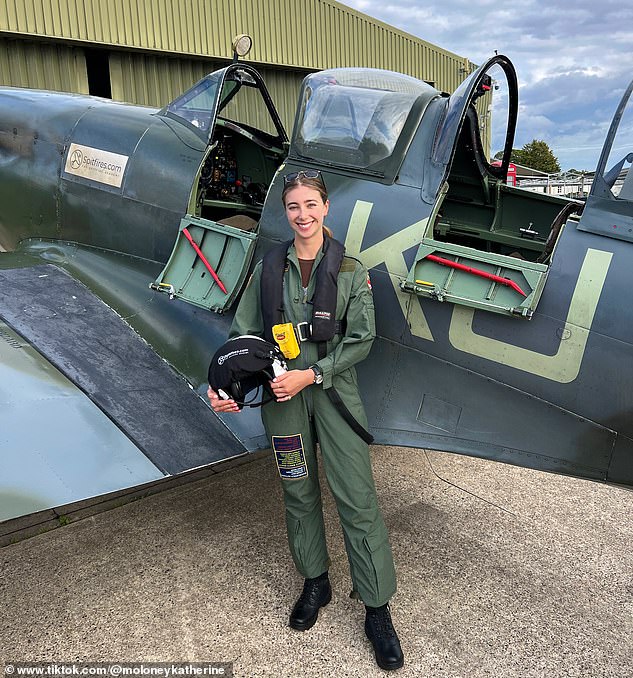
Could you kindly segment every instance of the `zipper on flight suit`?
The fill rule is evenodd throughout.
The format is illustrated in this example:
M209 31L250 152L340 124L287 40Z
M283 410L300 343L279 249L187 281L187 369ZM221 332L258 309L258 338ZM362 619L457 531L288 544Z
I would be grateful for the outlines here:
M302 287L301 272L293 262L289 260L289 266L294 266L298 279L298 297L299 301L303 306L303 317L305 322L311 323L311 313L309 313L308 290L315 269L313 264L308 285L305 289ZM298 369L307 369L311 363L307 355L309 342L300 342L300 353L297 360L299 362ZM311 388L307 387L302 392L306 406L309 418L313 420L313 397ZM284 303L290 311L292 307L290 303L289 295L284 275L283 286L283 291ZM298 321L300 317L294 317L294 312L292 320ZM290 268L287 273L290 275Z

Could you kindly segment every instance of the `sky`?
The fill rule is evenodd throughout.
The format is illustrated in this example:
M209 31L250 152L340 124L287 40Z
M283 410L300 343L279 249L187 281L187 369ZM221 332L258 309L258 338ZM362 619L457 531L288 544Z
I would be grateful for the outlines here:
M611 120L623 93L632 78L631 55L633 48L633 2L629 0L574 0L564 3L559 0L519 0L515 2L492 0L397 0L342 0L344 4L479 64L498 52L509 57L517 70L519 85L519 117L514 147L519 148L536 138L546 141L559 161L562 170L574 169L594 170Z

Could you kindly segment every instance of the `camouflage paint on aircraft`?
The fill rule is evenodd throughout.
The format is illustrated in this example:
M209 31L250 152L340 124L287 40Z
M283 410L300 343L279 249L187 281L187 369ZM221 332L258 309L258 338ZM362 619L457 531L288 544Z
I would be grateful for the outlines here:
M570 383L578 377L583 358L590 329L611 261L612 253L588 248L573 292L558 351L553 355L544 354L474 333L472 326L475 309L454 305L449 332L449 341L454 348L479 357L561 383ZM345 245L350 254L358 257L369 270L384 262L403 314L406 318L408 314L411 332L414 336L435 341L420 303L409 306L411 296L400 289L400 280L406 278L408 271L403 252L419 243L422 234L425 230L428 218L408 226L362 251L362 243L373 205L371 202L357 200L349 224Z

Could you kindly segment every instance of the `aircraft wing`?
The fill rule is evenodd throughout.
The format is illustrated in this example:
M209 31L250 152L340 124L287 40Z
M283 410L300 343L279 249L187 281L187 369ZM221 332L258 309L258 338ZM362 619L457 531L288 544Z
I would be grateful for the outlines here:
M204 393L198 393L114 311L83 284L55 265L41 265L0 269L0 371L1 432L4 470L0 480L0 521L133 486L246 453L249 441L241 442L206 405ZM11 256L4 254L4 266Z

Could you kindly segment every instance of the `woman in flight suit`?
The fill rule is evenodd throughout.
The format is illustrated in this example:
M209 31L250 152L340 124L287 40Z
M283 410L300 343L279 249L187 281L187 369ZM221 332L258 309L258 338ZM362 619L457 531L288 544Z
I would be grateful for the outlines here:
M330 561L326 545L315 444L319 442L326 475L340 516L354 590L366 606L365 632L374 647L377 663L384 669L399 669L405 662L387 604L396 589L394 565L386 528L378 506L367 443L355 432L325 391L333 386L355 420L365 429L367 424L353 366L368 356L375 334L373 299L367 270L358 260L345 256L331 282L318 272L331 266L334 249L343 250L323 223L330 204L320 171L306 170L286 175L282 198L294 239L276 259L282 264L276 272L268 254L256 266L236 312L229 336L248 334L269 338L272 331L266 325L281 301L282 311L279 321L310 327L316 319L313 310L316 291L331 288L331 312L336 314L333 335L327 342L302 341L300 355L288 361L288 371L274 379L270 384L276 399L262 407L262 420L271 443L282 481L289 546L295 565L305 579L303 590L290 615L290 626L300 632L311 628L317 620L319 609L331 601L331 588L328 576ZM217 412L240 411L234 400L222 400L209 388L211 407ZM278 275L280 292L275 300L270 298ZM329 310L314 312L329 319Z

